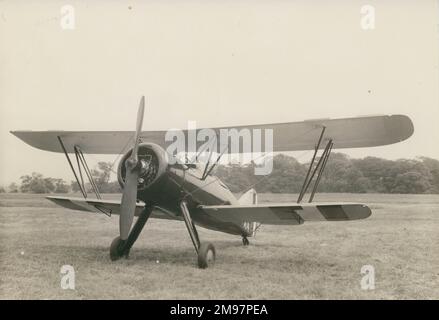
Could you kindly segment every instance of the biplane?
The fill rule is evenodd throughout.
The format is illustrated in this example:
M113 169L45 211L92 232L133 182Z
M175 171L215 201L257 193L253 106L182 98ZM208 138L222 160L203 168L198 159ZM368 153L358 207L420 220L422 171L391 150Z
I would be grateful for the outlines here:
M216 255L213 244L201 241L197 231L198 226L242 237L243 245L248 245L259 224L286 225L299 225L307 221L347 221L367 218L372 214L368 205L356 203L314 203L313 199L332 149L373 147L397 143L410 137L414 130L410 119L403 115L384 115L337 119L321 119L297 122L241 126L233 128L273 129L273 152L308 150L313 153L298 199L287 203L258 203L256 191L251 188L238 199L219 178L214 176L213 169L220 159L221 155L203 165L191 162L169 161L173 154L168 154L166 149L170 142L165 139L166 131L142 131L145 101L143 96L138 111L135 131L17 131L10 132L33 147L47 151L64 153L84 198L52 196L46 198L67 209L101 213L108 215L119 215L119 234L110 245L110 260L127 258L132 247L149 218L178 220L184 222L195 249L199 268L205 268L214 264ZM122 191L121 201L103 199L86 161L85 154L122 154L118 166L117 175ZM90 198L86 188L85 178L95 195ZM304 196L309 193L309 199L304 202ZM213 128L215 132L222 128ZM186 129L185 135L191 133Z

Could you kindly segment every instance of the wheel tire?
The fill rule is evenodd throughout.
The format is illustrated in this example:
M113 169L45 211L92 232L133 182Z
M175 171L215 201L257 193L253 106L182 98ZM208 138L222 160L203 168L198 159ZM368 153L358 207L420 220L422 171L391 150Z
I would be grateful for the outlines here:
M123 240L121 240L120 236L117 236L112 242L110 246L110 259L113 261L119 260L123 255L120 249L123 243Z
M245 237L243 237L242 240L242 242L244 246L248 246L250 244L249 240Z
M202 243L199 249L198 254L198 267L202 269L204 269L215 264L216 254L213 244L209 243Z

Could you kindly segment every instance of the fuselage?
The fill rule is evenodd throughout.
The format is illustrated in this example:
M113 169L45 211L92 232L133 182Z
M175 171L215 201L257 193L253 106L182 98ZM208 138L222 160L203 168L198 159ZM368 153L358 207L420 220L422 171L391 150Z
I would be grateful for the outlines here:
M181 217L180 202L185 200L190 211L192 219L196 224L209 229L239 235L249 235L247 231L240 225L233 223L220 221L207 215L200 207L202 205L234 205L238 204L238 200L225 184L217 176L208 175L203 180L204 167L197 165L178 164L168 165L166 171L152 187L139 192L138 198L145 202L151 202L155 206L163 209L177 217Z

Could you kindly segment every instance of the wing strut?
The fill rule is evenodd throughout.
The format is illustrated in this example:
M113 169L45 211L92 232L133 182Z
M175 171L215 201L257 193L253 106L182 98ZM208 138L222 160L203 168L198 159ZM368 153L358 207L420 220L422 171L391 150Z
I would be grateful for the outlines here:
M315 150L310 164L305 178L303 183L302 188L297 201L299 203L302 199L306 191L305 186L307 185L310 173L313 165L319 148L326 128L327 127L323 126L317 145L315 146Z
M81 166L81 164L86 174L90 184L95 194L98 199L102 199L102 197L99 190L97 185L92 175L82 151L79 147L75 145L74 148L76 158L81 178L81 181L83 185L85 191L85 187L83 179L82 180Z
M96 183L94 180L90 170L84 156L82 151L79 147L75 145L74 148L75 155L79 172L79 179L75 169L65 147L61 137L57 136L58 140L65 155L67 159L71 169L75 177L77 183L82 194L85 199L87 198L87 193L82 173L82 169L86 173L87 177L92 188L98 200L103 198L100 193Z
M322 156L324 159L322 163L317 177L315 182L308 202L311 203L313 199L318 186L324 170L325 168L334 144L331 139L328 143L329 148L327 149L325 149L325 153Z
M332 139L329 140L326 145L323 152L314 168L314 165L318 151L320 147L325 131L326 127L323 126L318 142L315 148L313 156L311 161L304 181L298 198L297 203L301 202L309 187L316 173L318 172L317 177L312 189L311 195L308 202L312 202L319 183L331 151L334 143Z

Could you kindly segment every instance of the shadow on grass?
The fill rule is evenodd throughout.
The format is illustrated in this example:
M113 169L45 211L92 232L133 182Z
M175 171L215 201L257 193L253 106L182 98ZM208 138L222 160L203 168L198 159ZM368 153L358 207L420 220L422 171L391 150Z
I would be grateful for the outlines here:
M67 264L88 264L93 263L108 266L136 266L140 267L160 264L168 266L180 266L191 267L196 265L197 256L195 250L189 246L177 248L162 244L155 247L132 247L128 259L122 258L117 261L111 261L109 254L109 247L103 246L91 246L49 245L38 246L38 255L43 256L48 260L55 260ZM278 249L284 250L284 246L262 245L245 247L238 241L219 241L215 243L217 251L216 267L226 272L227 269L241 269L246 265L263 269L282 272L286 271L307 274L316 270L327 270L340 267L334 257L322 256L303 253L299 251L285 251L284 255L280 256Z

